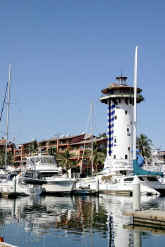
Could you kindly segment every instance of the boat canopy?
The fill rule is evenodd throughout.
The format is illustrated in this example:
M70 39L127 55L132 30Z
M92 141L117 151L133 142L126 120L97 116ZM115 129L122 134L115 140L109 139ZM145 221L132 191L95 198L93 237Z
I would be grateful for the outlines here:
M154 171L144 170L142 167L144 163L144 159L143 157L137 149L136 156L136 160L133 160L133 171L134 175L148 175L159 176L163 177L163 172L156 172Z

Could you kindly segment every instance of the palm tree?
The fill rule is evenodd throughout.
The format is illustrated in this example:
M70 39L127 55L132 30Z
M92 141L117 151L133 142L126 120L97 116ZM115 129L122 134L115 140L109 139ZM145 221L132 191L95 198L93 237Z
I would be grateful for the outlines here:
M37 140L32 141L29 145L29 153L32 154L36 153L38 150L38 145Z
M51 155L56 156L56 147L50 147L48 150L48 154Z
M0 168L5 168L5 148L4 148L0 150ZM7 159L6 163L7 165L11 165L13 162L13 153L10 151L8 151L7 154Z
M136 140L137 146L137 147L144 158L146 161L146 159L151 161L152 160L151 149L152 143L151 139L149 139L146 135L142 134L138 137L137 138L137 142Z
M100 171L103 167L106 156L106 149L101 149L96 142L95 144L94 142L93 151L93 165L94 163L95 172L98 172L99 169Z
M75 161L72 160L72 159L74 155L75 154L71 154L67 149L64 153L56 153L56 160L57 160L59 165L63 168L67 170L69 170L71 168L75 167Z
M99 146L95 141L93 144L93 151L89 149L90 150L86 150L85 155L85 156L87 160L87 164L92 166L92 162L93 163L93 167L91 167L91 169L93 168L94 170L94 172L99 172L97 171L102 170L106 156L106 148L104 149L99 147Z
M5 147L3 147L2 149L1 147L0 154L0 168L4 168L5 164Z

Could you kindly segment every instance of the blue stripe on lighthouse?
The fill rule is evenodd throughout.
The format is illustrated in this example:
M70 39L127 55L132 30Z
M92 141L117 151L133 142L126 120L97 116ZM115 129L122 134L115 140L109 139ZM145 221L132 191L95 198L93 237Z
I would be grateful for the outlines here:
M112 153L113 142L113 138L114 130L113 131L114 125L114 119L115 109L115 105L111 100L108 105L107 114L107 119L108 123L107 126L108 124L107 132L108 140L107 147L107 151L108 155L111 155Z

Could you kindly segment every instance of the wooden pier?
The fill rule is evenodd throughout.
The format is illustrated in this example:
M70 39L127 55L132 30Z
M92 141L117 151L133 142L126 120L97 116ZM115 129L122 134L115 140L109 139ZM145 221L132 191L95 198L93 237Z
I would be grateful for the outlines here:
M116 195L117 197L117 195L120 196L132 196L133 192L132 194L132 191L126 190L115 190L117 191L113 190L100 190L99 193L102 194Z
M130 231L134 230L140 232L148 231L152 233L152 234L165 235L165 229L162 229L154 227L143 226L129 225L124 225L123 228L128 230L132 230Z
M149 209L150 210L145 210L129 211L125 211L123 214L126 216L132 216L133 218L132 226L137 226L145 228L152 228L161 230L165 230L165 211L161 210Z

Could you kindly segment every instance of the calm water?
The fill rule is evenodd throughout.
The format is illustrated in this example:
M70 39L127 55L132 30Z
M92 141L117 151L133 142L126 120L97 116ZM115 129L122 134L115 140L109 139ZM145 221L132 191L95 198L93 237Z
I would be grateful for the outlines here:
M129 246L142 247L164 246L165 239L165 235L161 234L161 235L145 231L140 232L136 230L132 230L127 227L131 222L131 218L129 217L123 216L123 210L132 208L132 198L126 197L119 197L104 195L100 195L100 198L90 197L44 197L32 198L28 197L15 200L0 199L0 234L5 240L5 241L19 246L30 247L56 247L54 246L63 247L75 247L79 246L86 247L113 247L124 247ZM165 209L165 198L160 198L144 197L142 201L143 208L150 208L148 207Z

